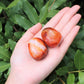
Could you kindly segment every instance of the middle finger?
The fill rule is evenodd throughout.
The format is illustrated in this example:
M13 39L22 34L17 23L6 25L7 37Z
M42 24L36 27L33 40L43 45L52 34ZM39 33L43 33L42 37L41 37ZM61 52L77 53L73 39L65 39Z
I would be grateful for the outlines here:
M77 14L76 13L80 8L80 6L78 5L76 5L74 6L68 10L61 20L60 21L56 26L55 29L58 29L56 30L61 31L61 29L65 28L64 27L69 21L73 16L73 15Z

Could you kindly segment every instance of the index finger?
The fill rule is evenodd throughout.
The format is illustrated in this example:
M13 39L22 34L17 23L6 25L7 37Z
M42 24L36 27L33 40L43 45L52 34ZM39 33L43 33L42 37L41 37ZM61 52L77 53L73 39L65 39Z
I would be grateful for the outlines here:
M55 27L56 25L60 20L63 16L70 8L68 7L63 8L61 11L59 11L52 19L51 17L50 22L49 20L43 28L48 27Z
M41 38L41 33L44 28L49 27L53 27L53 29L56 25L56 23L57 25L60 20L64 15L70 8L68 7L63 8L61 11L59 11L52 19L51 17L50 22L49 20L41 30L40 32L39 32L34 36L39 37Z

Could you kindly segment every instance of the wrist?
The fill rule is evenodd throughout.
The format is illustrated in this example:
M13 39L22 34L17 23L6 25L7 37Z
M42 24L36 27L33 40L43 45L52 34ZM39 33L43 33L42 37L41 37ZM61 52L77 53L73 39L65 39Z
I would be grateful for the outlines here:
M22 72L19 72L15 70L16 71L12 70L14 71L11 70L11 71L5 84L37 84L39 83L34 83L32 79L28 77L28 78L24 76L23 72L22 74L18 74Z

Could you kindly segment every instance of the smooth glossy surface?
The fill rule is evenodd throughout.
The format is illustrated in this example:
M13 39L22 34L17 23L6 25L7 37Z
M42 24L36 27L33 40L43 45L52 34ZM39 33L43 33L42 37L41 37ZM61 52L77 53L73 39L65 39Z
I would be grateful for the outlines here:
M54 29L50 27L46 28L43 30L41 34L42 38L46 44L50 47L54 47L58 45L60 42L62 37L60 33L61 32L59 32Z
M39 38L34 38L30 40L28 44L29 52L32 57L37 60L41 60L42 59L47 55L47 50L48 52L47 47L43 40Z

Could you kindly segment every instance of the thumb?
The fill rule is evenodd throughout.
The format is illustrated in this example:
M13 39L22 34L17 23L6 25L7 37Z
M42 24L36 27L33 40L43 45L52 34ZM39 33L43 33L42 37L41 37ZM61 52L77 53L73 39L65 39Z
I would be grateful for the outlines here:
M38 23L26 31L22 37L21 37L20 41L24 41L24 42L28 41L33 38L35 34L39 32L41 30L42 26L40 23Z

